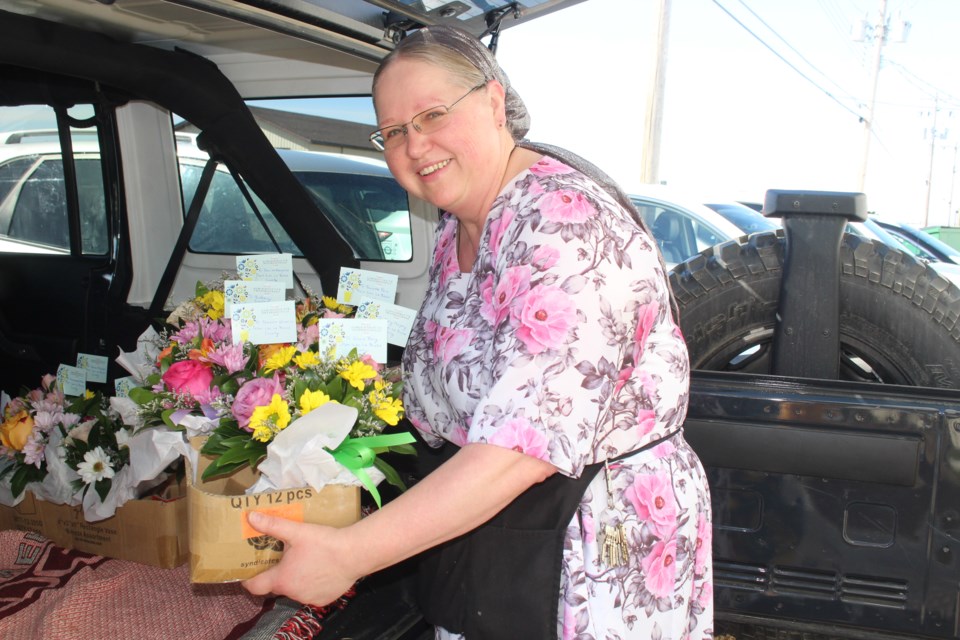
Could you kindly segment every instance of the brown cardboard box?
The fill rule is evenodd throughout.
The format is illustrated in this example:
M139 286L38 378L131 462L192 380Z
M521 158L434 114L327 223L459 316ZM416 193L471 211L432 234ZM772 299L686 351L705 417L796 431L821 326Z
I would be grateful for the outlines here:
M42 534L57 545L99 555L171 569L182 564L188 559L187 503L183 486L175 485L167 489L162 499L150 498L129 501L118 509L113 517L97 522L84 521L82 508L56 504L38 500L29 491L16 507L0 507L0 524L5 528L28 530Z
M227 476L196 484L191 483L192 470L187 466L189 517L190 560L191 582L212 583L244 580L261 572L280 561L283 544L271 537L262 535L247 524L246 515L253 510L298 521L340 527L354 523L360 519L360 487L330 484L320 491L307 487L246 495L244 491L256 482L258 474L247 467ZM201 454L197 476L201 476L211 459ZM190 442L196 450L202 446L203 438L195 438Z

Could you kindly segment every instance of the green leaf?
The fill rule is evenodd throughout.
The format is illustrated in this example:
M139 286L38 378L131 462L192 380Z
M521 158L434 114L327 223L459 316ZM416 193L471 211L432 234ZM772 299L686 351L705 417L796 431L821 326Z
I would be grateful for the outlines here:
M134 402L141 405L146 404L154 400L157 396L157 394L147 388L141 387L136 387L129 390L128 397Z
M102 502L104 502L110 490L112 485L112 479L102 478L104 479L99 480L94 483L94 487Z
M389 464L377 456L374 460L374 466L382 472L389 484L403 491L407 489L398 472Z
M14 473L11 479L11 492L14 497L18 497L24 490L27 484L34 481L38 482L43 480L47 473L45 463L39 469L33 465L24 465L19 467Z

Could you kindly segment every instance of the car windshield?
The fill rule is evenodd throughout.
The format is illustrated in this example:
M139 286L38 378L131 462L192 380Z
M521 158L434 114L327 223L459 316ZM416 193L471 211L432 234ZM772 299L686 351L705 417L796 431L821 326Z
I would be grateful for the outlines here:
M781 227L779 223L766 217L749 207L733 203L715 203L706 205L734 224L747 234L751 233L776 230Z

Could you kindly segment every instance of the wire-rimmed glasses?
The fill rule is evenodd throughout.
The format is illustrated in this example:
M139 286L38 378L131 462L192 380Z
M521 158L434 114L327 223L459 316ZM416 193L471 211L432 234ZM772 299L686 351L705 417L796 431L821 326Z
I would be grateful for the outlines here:
M384 127L373 132L369 137L370 141L378 150L383 151L397 147L407 140L408 126L412 126L420 134L430 134L440 129L450 121L446 116L456 105L474 92L486 86L486 81L473 87L465 94L448 106L442 105L432 107L417 114L408 122L403 124Z

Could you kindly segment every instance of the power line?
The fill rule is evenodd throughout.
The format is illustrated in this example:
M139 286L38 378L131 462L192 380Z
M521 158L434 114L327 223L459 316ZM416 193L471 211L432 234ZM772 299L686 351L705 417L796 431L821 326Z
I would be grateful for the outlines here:
M820 85L793 64L777 51L719 2L719 0L713 0L714 3L741 27L759 42L799 75L825 94L850 114L856 117L862 122L863 116L849 107L828 90Z
M821 76L842 92L847 92L844 88L834 81L809 60L797 49L790 43L749 6L748 6L744 0L739 0L740 4L764 26L804 62ZM853 97L847 91L849 97Z

